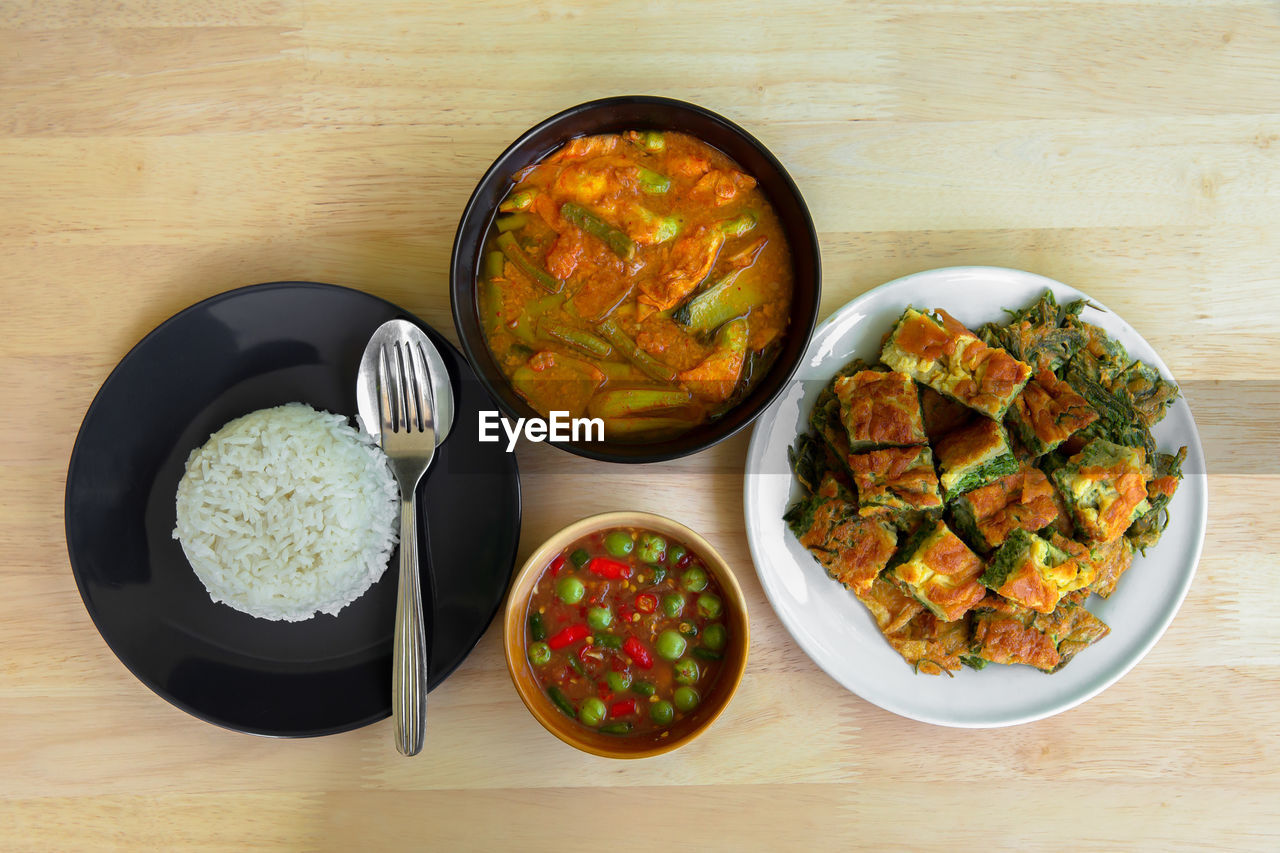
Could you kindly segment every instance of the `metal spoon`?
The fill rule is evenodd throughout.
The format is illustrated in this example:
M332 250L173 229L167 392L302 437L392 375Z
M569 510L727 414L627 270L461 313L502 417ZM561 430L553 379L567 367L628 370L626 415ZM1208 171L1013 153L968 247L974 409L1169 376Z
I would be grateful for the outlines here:
M421 751L424 742L428 672L425 625L423 616L416 517L416 490L453 418L453 404L447 369L425 333L412 323L397 320L383 324L371 337L361 361L357 385L357 405L361 422L383 448L401 489L400 565L394 645L392 705L397 749L409 757ZM429 578L429 555L424 554Z

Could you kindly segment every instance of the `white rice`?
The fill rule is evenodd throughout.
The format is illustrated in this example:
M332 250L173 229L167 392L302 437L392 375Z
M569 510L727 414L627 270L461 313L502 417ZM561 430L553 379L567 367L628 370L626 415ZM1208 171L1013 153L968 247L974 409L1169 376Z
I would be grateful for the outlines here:
M399 491L381 449L366 435L351 428L342 416L317 411L304 404L294 403L251 413L227 423L189 456L176 496L177 523L173 533L212 599L259 618L300 622L321 612L333 615L363 594L385 571L398 529Z

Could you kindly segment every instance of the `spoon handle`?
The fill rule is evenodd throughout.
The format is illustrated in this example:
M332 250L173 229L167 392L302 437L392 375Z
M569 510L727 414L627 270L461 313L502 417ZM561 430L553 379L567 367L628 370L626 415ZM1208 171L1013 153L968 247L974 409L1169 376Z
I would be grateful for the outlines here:
M419 559L416 525L416 488L412 488L402 495L400 527L400 560L393 656L393 694L392 701L396 747L401 754L412 756L421 752L424 742L427 689L427 660L419 568Z

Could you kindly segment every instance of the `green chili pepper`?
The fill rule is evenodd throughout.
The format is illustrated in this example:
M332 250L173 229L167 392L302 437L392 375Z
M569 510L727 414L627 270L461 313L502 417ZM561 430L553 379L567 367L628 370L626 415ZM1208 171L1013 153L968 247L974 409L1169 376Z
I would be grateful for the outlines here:
M576 710L571 702L559 687L552 685L547 688L548 695L556 706L564 713L571 718L576 718L577 714Z
M622 638L616 635L608 633L594 633L596 643L604 648L613 649L619 649L622 645Z

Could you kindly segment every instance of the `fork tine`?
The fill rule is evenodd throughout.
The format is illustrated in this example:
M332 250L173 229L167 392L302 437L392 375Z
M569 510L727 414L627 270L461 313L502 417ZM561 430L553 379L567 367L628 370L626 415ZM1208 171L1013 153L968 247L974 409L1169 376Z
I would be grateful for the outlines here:
M386 356L388 372L388 379L387 390L389 397L392 432L401 432L404 428L403 401L403 389L398 354L393 344L386 347Z
M419 401L420 421L420 429L425 431L430 426L434 426L435 412L435 404L430 383L430 374L427 368L425 354L422 349L421 344L417 342L411 342L409 346L410 354L415 373L414 391Z
M402 366L402 390L405 404L406 424L406 430L412 432L422 431L421 420L421 404L418 392L418 378L410 347L408 341L397 342L397 350Z
M396 432L403 431L407 425L405 410L403 369L398 343L393 343L389 348L388 353L390 380L389 384Z
M387 356L387 351L385 347L380 347L378 355L377 397L380 420L380 426L383 433L396 431L395 416L391 396L391 385L388 371Z

